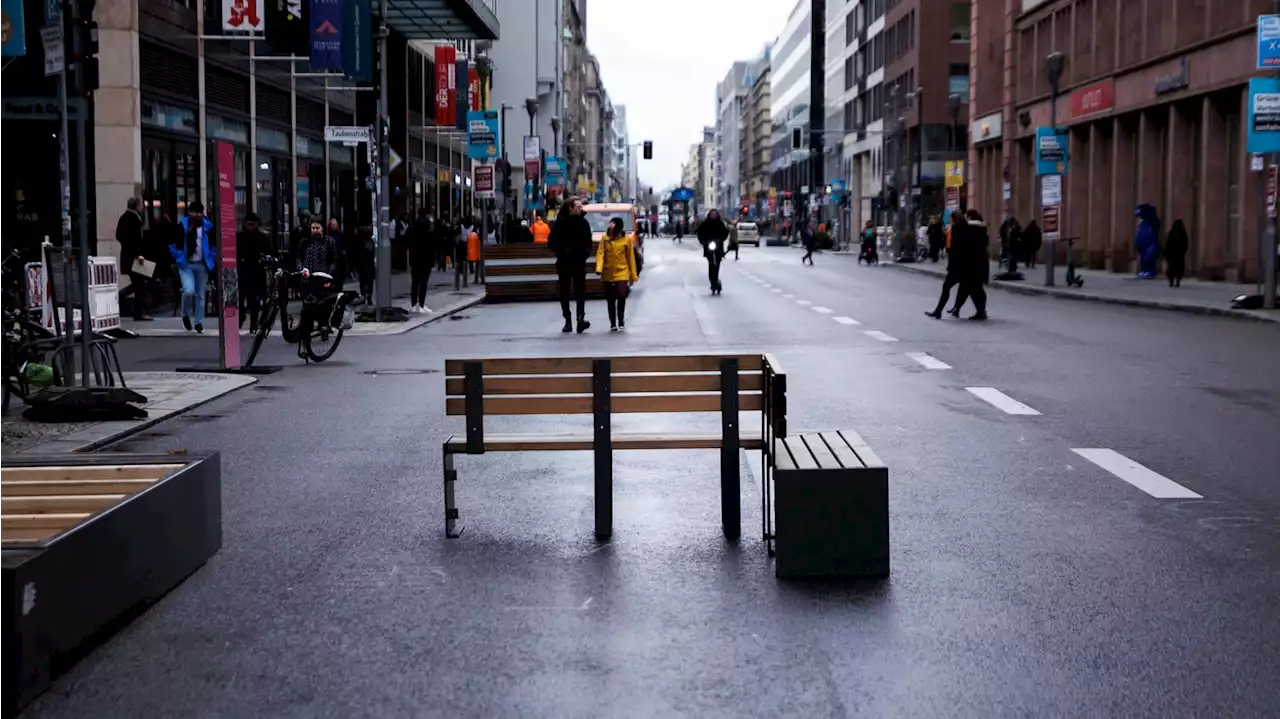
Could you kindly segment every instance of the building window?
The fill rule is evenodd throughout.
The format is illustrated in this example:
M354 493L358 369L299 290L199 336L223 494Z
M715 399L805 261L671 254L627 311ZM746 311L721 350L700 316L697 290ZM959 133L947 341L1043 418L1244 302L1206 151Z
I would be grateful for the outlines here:
M854 13L851 12L846 15L845 24L845 38L846 46L851 45L854 41L855 36Z
M968 65L962 64L953 64L949 66L948 89L948 94L959 94L961 98L962 103L969 103L970 83L969 69Z
M885 11L885 0L871 0L871 22L874 22L884 15Z
M846 58L844 66L844 89L847 90L851 89L854 85L854 58L852 55Z
M951 6L950 19L950 39L952 43L970 43L970 14L971 8L969 2L953 2Z
M867 11L866 2L864 1L858 3L851 14L855 16L855 26L856 32L861 33L867 24L866 11Z

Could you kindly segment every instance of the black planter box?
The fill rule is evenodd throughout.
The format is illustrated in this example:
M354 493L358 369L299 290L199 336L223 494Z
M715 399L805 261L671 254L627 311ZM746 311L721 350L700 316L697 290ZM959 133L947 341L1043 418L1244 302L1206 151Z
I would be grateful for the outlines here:
M6 456L0 466L0 538L3 548L4 633L4 714L12 717L51 684L52 679L203 565L222 546L220 459L218 453L198 455L104 455Z

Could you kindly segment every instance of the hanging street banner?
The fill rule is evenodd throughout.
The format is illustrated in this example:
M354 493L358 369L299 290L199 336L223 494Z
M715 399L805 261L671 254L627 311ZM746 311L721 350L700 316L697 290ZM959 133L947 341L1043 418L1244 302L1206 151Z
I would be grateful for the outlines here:
M1280 68L1280 15L1259 15L1257 19L1257 70L1272 70Z
M309 54L311 27L307 19L310 13L310 4L305 0L265 0L265 22L264 35L266 42L281 54L298 55Z
M342 31L343 21L343 9L342 0L310 0L311 7L310 20L310 65L317 70L343 71L342 53L343 37Z
M222 27L224 34L243 35L258 35L263 33L265 24L265 14L259 10L259 0L222 0ZM263 0L268 3L274 0Z
M1272 77L1265 78L1251 78L1249 82L1249 107L1247 141L1247 151L1253 153L1280 152L1280 79Z
M468 90L470 101L470 110L477 111L485 109L482 101L481 92L481 86L478 71L475 66L471 66L468 71Z
M473 186L476 199L495 199L494 178L494 165L490 164L481 164L479 163L474 166L473 173Z
M467 112L467 153L469 158L485 160L497 157L501 143L500 136L500 122L499 113L495 110L473 111Z
M454 111L454 125L458 130L467 131L467 114L469 106L468 87L469 66L467 58L464 56L456 60L455 79L456 100L453 105Z
M562 188L564 184L564 169L558 157L554 156L548 156L545 161L546 183L549 188Z
M964 161L945 161L945 187L952 188L958 188L964 185Z
M452 46L436 46L434 52L435 82L434 86L435 118L437 126L449 125L448 111L449 105L449 68L452 64L449 56Z
M437 125L450 126L456 126L458 121L457 86L457 48L448 45L446 54L447 60L447 65L445 69L447 74L447 106L446 115L443 121L438 121Z
M373 43L372 0L347 0L344 5L341 48L342 70L346 77L357 82L373 82Z
M25 56L26 52L25 37L24 5L23 0L4 0L0 6L0 18L2 18L2 36L0 36L0 54L5 57L14 57Z
M1036 171L1037 175L1066 174L1069 168L1069 141L1067 128L1038 127L1036 131Z

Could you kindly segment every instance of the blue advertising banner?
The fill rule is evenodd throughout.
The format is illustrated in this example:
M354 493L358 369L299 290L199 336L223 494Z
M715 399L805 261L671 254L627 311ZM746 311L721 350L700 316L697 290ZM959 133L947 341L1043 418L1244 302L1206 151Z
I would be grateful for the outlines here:
M339 71L343 70L342 57L342 44L343 8L341 0L310 0L310 63L313 69Z
M458 108L456 126L458 130L467 130L468 109L470 105L468 75L469 64L466 58L456 60L456 94L457 98L456 107Z
M1067 174L1069 167L1069 137L1067 128L1038 127L1036 131L1036 171L1037 175Z
M344 7L344 18L342 38L342 70L349 79L359 82L372 82L373 74L372 29L371 0L349 0Z
M554 156L548 156L545 161L546 171L546 183L548 187L562 187L564 184L563 168L558 158Z
M501 143L500 132L500 120L498 111L494 110L484 110L466 112L467 122L467 153L469 158L487 160L497 157Z
M1247 141L1247 151L1253 153L1280 152L1280 78L1250 78L1249 89L1249 107Z
M0 9L4 33L2 45L0 45L0 55L7 57L17 57L26 55L24 14L23 9L23 0L3 0Z
M1257 21L1257 69L1273 69L1280 68L1280 15L1259 15Z
M692 200L694 193L692 189L685 187L680 187L671 192L671 199L682 202Z

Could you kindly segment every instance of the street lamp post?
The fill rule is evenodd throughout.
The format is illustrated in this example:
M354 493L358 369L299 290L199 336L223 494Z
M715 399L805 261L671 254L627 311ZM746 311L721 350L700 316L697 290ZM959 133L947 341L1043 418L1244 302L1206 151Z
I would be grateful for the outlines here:
M1060 52L1052 52L1045 58L1045 67L1050 86L1050 127L1056 142L1057 135L1056 120L1056 102L1059 92L1059 86L1065 62L1065 55ZM1045 267L1046 273L1045 286L1052 287L1055 283L1055 249L1052 244L1047 244ZM1059 214L1059 223L1061 223L1061 208ZM1044 182L1043 175L1040 182Z

